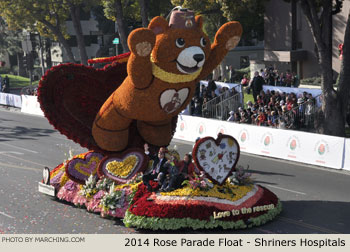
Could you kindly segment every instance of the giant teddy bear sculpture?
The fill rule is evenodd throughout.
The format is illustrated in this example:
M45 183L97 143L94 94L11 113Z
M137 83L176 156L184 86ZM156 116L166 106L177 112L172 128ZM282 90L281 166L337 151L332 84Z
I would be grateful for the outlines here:
M47 71L40 81L38 91L38 99L45 115L53 126L63 134L90 151L79 154L60 164L49 173L48 168L44 170L43 183L39 183L39 190L57 198L86 208L103 216L122 218L125 226L157 230L161 229L200 228L246 228L261 225L274 218L281 210L281 204L276 195L264 187L253 184L244 170L240 169L232 176L239 157L239 144L232 136L219 134L218 138L205 137L196 142L192 152L196 166L201 172L183 183L181 188L168 192L157 193L153 192L159 185L159 181L149 181L150 190L142 181L142 174L149 173L152 168L149 158L158 151L159 147L169 145L175 129L178 115L187 105L195 92L196 84L216 67L228 52L238 44L242 31L241 25L237 22L226 23L218 31L212 45L202 29L202 19L190 11L182 9L172 12L169 22L161 17L154 18L148 27L134 30L128 38L128 44L131 52L113 57L90 60L89 63L113 62L101 68L69 63L56 66ZM144 146L146 142L150 147L150 155L146 156ZM175 151L168 150L174 156Z
M195 86L201 79L206 77L222 60L229 50L233 49L239 42L242 32L242 28L239 22L232 21L225 24L217 31L213 45L202 29L202 18L187 10L178 10L173 12L169 23L162 17L156 17L152 20L147 28L140 28L135 30L129 35L128 43L131 53L127 63L127 71L128 75L123 82L112 94L103 105L97 115L93 124L92 133L97 145L102 149L109 151L121 151L127 147L129 134L129 128L132 121L137 119L137 129L142 138L147 142L156 146L165 146L170 143L172 135L172 118L180 113L190 101L195 91Z

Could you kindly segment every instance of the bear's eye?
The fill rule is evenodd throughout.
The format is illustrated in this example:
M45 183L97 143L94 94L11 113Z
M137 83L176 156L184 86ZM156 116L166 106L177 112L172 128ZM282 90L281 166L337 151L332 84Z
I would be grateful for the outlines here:
M176 40L176 45L179 49L180 48L184 47L185 43L185 40L183 38L179 38L177 39Z
M202 47L205 47L207 43L205 38L203 36L200 40L200 43Z

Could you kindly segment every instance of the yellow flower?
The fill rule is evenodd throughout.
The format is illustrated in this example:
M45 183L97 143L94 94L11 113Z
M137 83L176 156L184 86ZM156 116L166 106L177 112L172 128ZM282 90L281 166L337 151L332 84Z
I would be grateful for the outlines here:
M253 185L243 186L241 186L231 185L227 183L223 185L222 186L216 185L211 189L207 191L202 190L198 189L200 188L192 189L188 186L175 190L171 192L162 192L161 195L166 196L187 196L191 197L196 196L209 197L213 197L221 199L227 199L225 200L235 201L240 199L253 189Z
M69 178L65 172L64 174L61 178L60 182L60 186L62 187L68 182Z
M139 183L131 184L124 184L118 185L114 188L117 190L124 189L126 187L130 187L130 190L134 191L135 189L136 191L137 187L143 182L137 182Z
M129 155L125 160L121 161L112 161L107 163L106 168L107 171L115 176L117 176L121 178L125 178L132 173L133 170L136 166L138 162L138 160L137 156L133 155Z

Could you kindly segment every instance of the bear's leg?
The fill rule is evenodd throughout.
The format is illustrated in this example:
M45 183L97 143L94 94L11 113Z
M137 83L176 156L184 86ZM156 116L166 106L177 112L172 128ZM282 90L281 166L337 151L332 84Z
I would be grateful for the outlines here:
M137 125L138 131L144 140L148 143L158 146L166 146L170 143L172 136L172 128L171 119L163 121L155 122L153 122L137 121Z
M93 124L92 133L94 139L99 147L105 150L110 151L120 151L126 148L128 143L129 127L132 120L128 118L126 118L116 111L112 99L108 99L102 107L97 115Z

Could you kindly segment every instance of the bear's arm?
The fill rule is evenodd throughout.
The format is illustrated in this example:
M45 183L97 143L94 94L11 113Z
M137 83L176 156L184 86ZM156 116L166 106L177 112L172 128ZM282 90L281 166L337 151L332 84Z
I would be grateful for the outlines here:
M236 21L232 21L227 23L220 27L215 36L214 42L211 47L211 51L209 57L206 61L201 72L198 78L198 81L202 79L207 77L220 63L226 55L228 51L233 49L239 42L240 38L242 34L242 27L240 23Z
M152 65L150 59L150 55L154 46L156 36L151 29L144 28L140 28L135 30L129 35L128 40L128 45L130 49L131 53L130 57L128 60L127 68L128 76L131 80L135 87L139 89L147 88L151 83L153 78L152 71Z

